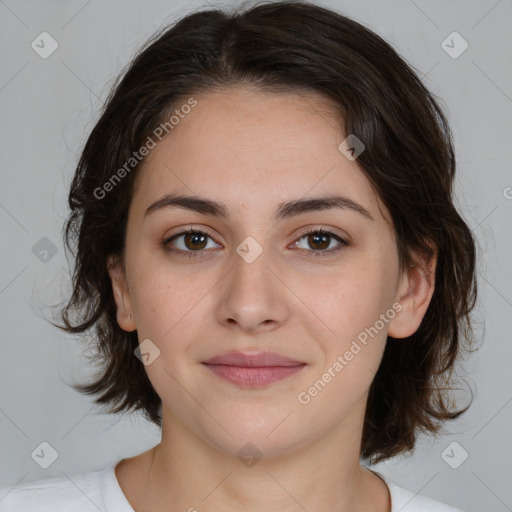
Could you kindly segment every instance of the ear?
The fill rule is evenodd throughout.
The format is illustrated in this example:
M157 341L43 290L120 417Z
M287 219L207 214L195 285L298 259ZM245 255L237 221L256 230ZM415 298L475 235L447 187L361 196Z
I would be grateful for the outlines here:
M136 326L134 318L133 310L125 275L120 258L116 255L109 255L107 261L107 267L111 279L114 297L117 307L117 321L120 327L124 330L130 332L135 330Z
M396 301L400 303L402 308L389 323L388 335L394 338L405 338L415 333L419 327L427 310L434 292L435 284L435 273L437 261L437 253L435 250L433 254L429 259L417 257L414 258L417 263L414 267L404 270L397 289Z

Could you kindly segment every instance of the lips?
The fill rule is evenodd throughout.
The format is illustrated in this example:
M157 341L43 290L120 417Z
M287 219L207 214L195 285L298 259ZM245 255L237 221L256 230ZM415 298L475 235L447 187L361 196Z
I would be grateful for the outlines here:
M263 352L254 354L241 352L231 352L225 354L219 355L211 358L203 362L205 364L225 365L243 367L273 367L271 366L288 367L298 366L306 364L273 352Z
M248 388L265 386L292 376L300 371L307 364L272 352L265 352L254 354L239 352L232 352L213 357L202 363L217 376L234 384L240 387Z

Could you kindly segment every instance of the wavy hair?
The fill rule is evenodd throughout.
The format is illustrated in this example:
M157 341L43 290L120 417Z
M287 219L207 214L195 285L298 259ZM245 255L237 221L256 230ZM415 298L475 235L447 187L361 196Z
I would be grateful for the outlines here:
M123 255L128 213L136 177L145 162L141 161L106 195L97 192L124 165L183 99L202 92L245 84L270 92L320 93L340 107L340 125L346 134L354 134L365 143L365 150L358 158L360 167L391 214L401 270L414 265L413 253L430 257L436 249L437 259L434 294L419 329L408 338L398 341L388 338L382 362L370 388L363 430L361 455L373 463L413 449L418 431L437 433L443 421L455 418L467 409L455 410L448 393L464 340L472 343L471 312L476 302L475 247L474 236L452 202L455 161L451 132L443 111L413 70L387 42L366 27L342 15L306 1L276 1L222 10L218 8L195 11L159 31L146 43L115 82L81 154L69 192L69 212L64 231L65 246L74 254L73 292L60 314L63 324L58 327L72 333L93 332L94 361L101 369L92 381L72 386L82 392L96 396L95 403L108 405L111 412L138 410L148 419L161 427L161 400L150 383L143 365L133 354L138 344L137 332L126 332L119 327L107 262L108 255Z

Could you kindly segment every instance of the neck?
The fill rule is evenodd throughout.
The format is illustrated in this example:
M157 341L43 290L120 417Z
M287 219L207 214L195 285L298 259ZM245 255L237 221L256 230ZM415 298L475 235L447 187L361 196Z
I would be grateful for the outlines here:
M139 457L137 468L132 464L132 477L130 481L124 469L124 478L117 471L121 486L136 511L150 510L154 512L211 512L220 510L227 512L243 510L249 512L290 512L319 510L337 512L355 512L371 510L377 512L390 512L389 492L385 483L372 473L361 467L359 462L360 432L353 430L345 432L341 429L329 432L313 443L276 455L243 459L209 444L192 432L168 410L163 410L162 440L159 444Z

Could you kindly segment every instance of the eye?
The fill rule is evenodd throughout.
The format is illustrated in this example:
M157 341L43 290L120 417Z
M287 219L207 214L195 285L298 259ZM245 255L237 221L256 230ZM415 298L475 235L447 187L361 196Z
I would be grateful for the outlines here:
M174 235L163 242L163 246L167 251L188 257L200 257L204 256L208 249L212 249L220 247L208 233L196 229L190 228ZM332 232L317 228L303 233L294 245L307 252L313 257L329 256L338 251L348 244L339 236ZM310 249L301 247L302 239ZM208 238L213 242L208 248Z
M314 229L302 234L299 240L294 244L303 250L305 248L300 246L302 240L305 240L305 244L311 248L308 252L313 252L312 257L319 257L331 255L339 250L347 244L341 237L329 231L326 231L322 229ZM337 242L337 245L332 246L332 242Z
M214 242L211 236L207 233L193 229L187 229L167 239L163 243L164 246L168 251L189 257L195 257L202 256L205 249L218 248L218 244ZM209 238L212 240L213 246L208 247L207 242Z

